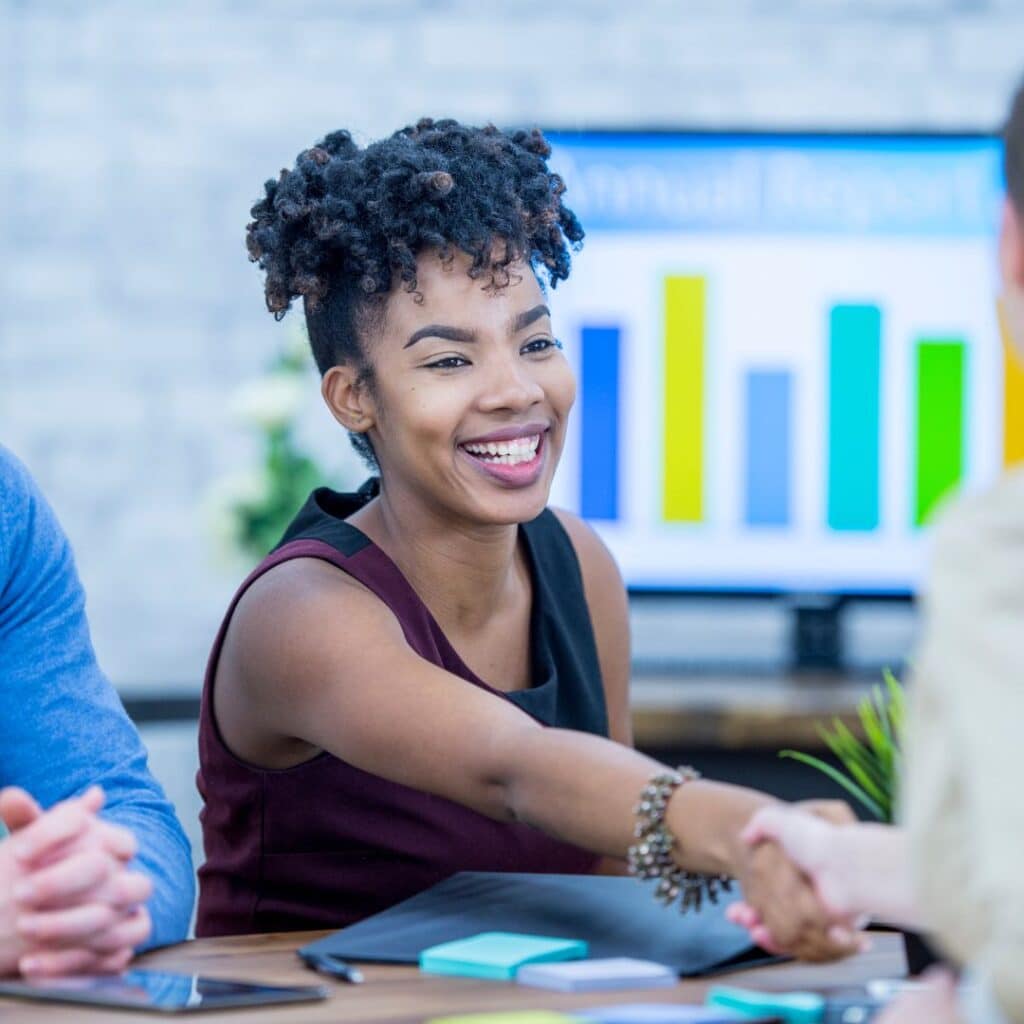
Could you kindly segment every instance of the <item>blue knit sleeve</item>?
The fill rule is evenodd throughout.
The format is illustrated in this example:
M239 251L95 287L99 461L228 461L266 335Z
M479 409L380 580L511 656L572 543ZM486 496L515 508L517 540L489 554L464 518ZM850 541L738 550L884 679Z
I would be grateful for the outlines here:
M103 817L133 830L140 846L136 866L151 875L155 891L149 905L154 927L148 947L178 941L186 936L194 898L194 881L189 844L165 794L148 769L146 751L117 694L96 663L85 612L85 599L69 544L53 512L21 463L0 445L0 727L0 784L22 786L46 807L99 783L108 795Z

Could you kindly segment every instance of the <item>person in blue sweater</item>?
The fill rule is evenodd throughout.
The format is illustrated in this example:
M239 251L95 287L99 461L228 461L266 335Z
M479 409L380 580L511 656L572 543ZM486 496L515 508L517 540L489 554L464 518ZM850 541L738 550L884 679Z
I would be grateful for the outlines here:
M138 949L184 939L195 898L190 846L164 792L148 770L146 750L116 693L96 662L85 612L85 599L67 537L24 465L0 445L0 708L0 814L10 835L0 841L0 972L36 975L120 970Z

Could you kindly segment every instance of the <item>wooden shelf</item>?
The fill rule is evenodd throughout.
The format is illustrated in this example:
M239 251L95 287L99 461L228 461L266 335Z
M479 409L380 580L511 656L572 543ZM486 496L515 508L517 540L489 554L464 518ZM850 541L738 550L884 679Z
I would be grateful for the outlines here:
M817 724L837 716L854 728L857 703L870 692L877 680L833 675L667 675L644 675L632 680L633 723L637 747L648 749L691 747L710 747L739 750L784 748L819 749L822 745L817 733Z

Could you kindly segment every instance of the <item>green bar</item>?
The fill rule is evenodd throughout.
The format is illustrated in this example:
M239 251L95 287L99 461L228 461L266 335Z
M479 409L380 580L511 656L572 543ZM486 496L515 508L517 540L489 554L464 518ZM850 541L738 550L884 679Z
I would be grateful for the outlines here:
M706 294L706 281L703 277L673 276L665 278L664 397L664 468L663 517L669 522L701 522L704 516L704 369Z
M917 393L916 440L916 463L914 523L919 526L927 522L937 505L962 479L964 464L964 424L966 349L963 339L919 339L916 348Z

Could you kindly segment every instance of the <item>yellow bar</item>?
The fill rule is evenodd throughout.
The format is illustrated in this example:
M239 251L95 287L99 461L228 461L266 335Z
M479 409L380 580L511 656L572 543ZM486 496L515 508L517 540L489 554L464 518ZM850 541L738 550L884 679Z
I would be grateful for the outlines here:
M1004 466L1009 467L1024 463L1024 364L1012 342L1003 309L1000 305L999 316L1003 344L1005 377L1004 400Z
M706 311L706 280L701 277L675 276L665 278L665 320L664 463L663 515L667 522L701 522L704 517L704 362Z

